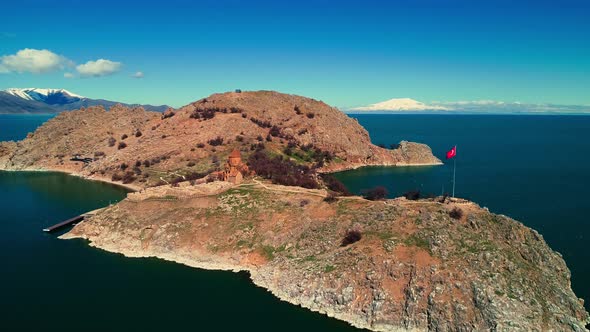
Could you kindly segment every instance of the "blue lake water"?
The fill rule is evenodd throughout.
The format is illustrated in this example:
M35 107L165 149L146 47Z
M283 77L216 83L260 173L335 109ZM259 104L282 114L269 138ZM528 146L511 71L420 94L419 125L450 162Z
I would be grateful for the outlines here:
M0 308L3 330L81 331L166 331L175 330L220 331L252 330L267 331L356 331L346 324L280 301L266 291L251 284L246 275L195 269L155 259L130 259L89 247L83 240L63 241L40 231L43 227L72 216L122 199L126 192L121 188L55 173L0 173L0 253L3 265L0 275ZM507 214L540 231L551 246L562 254L572 272L573 288L578 296L590 299L590 253L587 249L587 239L590 235L588 220L590 205L586 201L590 176L587 169L590 162L590 117L557 116L371 115L355 116L369 132L374 143L390 145L403 139L427 143L440 158L454 144L458 145L457 172L457 196L469 198L497 213ZM367 168L336 174L351 190L358 192L377 185L385 185L393 197L411 189L438 194L450 190L452 163L443 166L404 168ZM0 140L15 140L23 138L50 117L38 116L0 115Z
M456 196L470 199L496 213L506 214L539 231L553 249L561 253L572 273L572 287L578 296L590 301L590 251L587 244L590 239L590 206L588 200L590 189L590 117L586 116L436 115L353 115L369 132L374 144L395 144L404 139L429 144L435 155L445 162L445 166L389 168L382 167L366 168L340 173L336 175L353 191L359 193L363 190L379 185L389 188L390 196L399 196L410 190L419 190L424 193L451 192L453 161L444 161L445 154L453 145L457 145Z
M68 218L121 200L127 193L122 188L103 183L88 181L58 173L21 173L0 171L0 258L3 266L0 272L0 330L7 331L248 331L359 331L345 323L280 301L267 291L252 284L247 275L221 271L205 271L162 260L128 258L90 247L82 240L58 240L56 235L43 233L42 228ZM50 117L46 116L0 115L0 140L19 140Z

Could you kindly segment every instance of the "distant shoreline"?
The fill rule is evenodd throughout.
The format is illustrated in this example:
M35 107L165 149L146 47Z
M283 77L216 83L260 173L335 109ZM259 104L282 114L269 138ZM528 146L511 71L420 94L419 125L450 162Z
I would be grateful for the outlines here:
M19 172L24 173L28 172L33 173L58 173L76 177L80 178L84 180L101 182L113 185L119 187L123 188L131 192L136 192L142 189L138 187L113 181L106 178L98 177L90 177L77 173L63 170L49 169L38 168L32 169L6 169L0 168L0 172Z
M466 112L433 111L364 111L341 111L345 114L350 115L440 115L444 116L455 115L468 115L497 116L590 116L590 113L562 113L540 112L533 112L511 113Z

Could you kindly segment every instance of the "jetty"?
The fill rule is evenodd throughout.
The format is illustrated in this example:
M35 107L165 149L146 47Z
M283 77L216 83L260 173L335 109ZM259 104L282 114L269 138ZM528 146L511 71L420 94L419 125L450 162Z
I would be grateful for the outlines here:
M51 226L43 229L44 232L50 233L63 228L66 227L75 225L80 222L83 221L85 217L91 216L97 213L98 211L102 210L102 208L100 209L94 210L71 218Z

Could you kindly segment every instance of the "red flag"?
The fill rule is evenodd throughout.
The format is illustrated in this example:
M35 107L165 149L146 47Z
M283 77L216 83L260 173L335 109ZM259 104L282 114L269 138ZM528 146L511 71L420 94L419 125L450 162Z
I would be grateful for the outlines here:
M453 147L453 148L446 153L446 159L450 159L456 156L456 146Z

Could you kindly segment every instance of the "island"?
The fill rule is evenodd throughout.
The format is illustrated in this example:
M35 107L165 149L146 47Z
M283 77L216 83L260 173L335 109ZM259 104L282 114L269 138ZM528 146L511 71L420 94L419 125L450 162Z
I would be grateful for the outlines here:
M320 101L270 91L218 93L181 108L160 113L116 106L107 111L97 106L58 115L20 142L0 142L0 170L53 170L124 185L134 189L123 201L96 212L60 238L86 238L92 246L131 257L157 257L199 268L249 272L252 281L284 300L373 331L457 331L470 330L583 331L590 320L582 302L571 289L570 272L560 254L552 250L537 232L508 217L492 213L472 202L444 196L419 199L415 197L371 200L352 195L328 173L371 165L405 166L441 164L426 145L404 141L390 149L375 146L357 121Z

